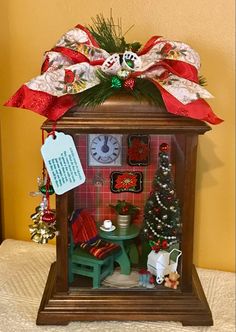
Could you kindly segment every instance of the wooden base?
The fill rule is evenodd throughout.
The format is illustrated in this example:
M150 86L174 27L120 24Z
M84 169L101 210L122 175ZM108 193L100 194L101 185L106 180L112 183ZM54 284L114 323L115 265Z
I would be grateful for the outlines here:
M72 288L66 293L55 293L56 267L56 263L53 263L50 270L46 286L38 313L37 322L38 325L66 325L71 321L91 321L102 320L106 321L110 320L125 321L129 320L136 321L180 321L185 326L189 325L202 326L209 326L213 325L212 315L205 296L199 279L195 267L193 269L193 293L184 293L179 290L175 291L166 289L159 290L141 289L94 289L84 289Z

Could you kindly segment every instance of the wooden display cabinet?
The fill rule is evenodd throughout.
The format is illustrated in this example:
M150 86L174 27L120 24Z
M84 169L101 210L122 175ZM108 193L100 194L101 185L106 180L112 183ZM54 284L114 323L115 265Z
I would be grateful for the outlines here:
M175 291L162 286L154 289L125 289L81 288L69 286L68 277L68 219L74 208L74 190L56 197L57 227L59 231L56 243L56 262L52 264L38 314L37 324L67 324L71 321L112 320L123 321L127 320L168 321L180 321L184 325L202 325L209 326L213 324L211 313L193 262L194 205L195 201L195 179L198 135L203 134L211 128L203 122L189 118L176 116L169 113L164 109L151 105L146 101L139 102L127 95L119 95L109 99L103 104L94 108L75 108L68 111L62 118L57 121L56 130L72 135L98 133L171 135L171 156L175 171L175 183L177 195L181 203L181 212L182 228L181 245L182 255L180 269L181 280L180 287ZM50 133L53 127L53 122L47 120L41 127Z

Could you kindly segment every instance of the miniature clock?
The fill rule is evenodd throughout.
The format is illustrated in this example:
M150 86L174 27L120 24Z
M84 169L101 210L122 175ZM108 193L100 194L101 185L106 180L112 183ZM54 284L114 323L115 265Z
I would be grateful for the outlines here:
M89 166L121 166L122 160L122 155L121 151L122 147L122 135L108 134L89 134L88 137L88 162Z

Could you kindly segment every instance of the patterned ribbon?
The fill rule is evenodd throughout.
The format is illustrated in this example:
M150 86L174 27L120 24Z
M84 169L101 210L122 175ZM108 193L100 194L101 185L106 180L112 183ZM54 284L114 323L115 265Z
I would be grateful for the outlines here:
M179 115L203 120L213 124L217 124L223 121L214 114L203 98L213 98L208 91L198 84L198 75L200 67L200 57L190 46L181 42L167 40L161 37L152 37L137 54L130 52L124 52L122 64L118 53L111 55L100 47L88 30L80 25L78 25L61 37L54 48L45 53L45 58L42 67L42 74L23 85L4 105L28 109L44 116L51 120L56 120L64 114L67 110L76 105L73 95L91 88L100 83L100 78L96 75L98 69L112 76L121 70L130 72L133 78L137 77L151 80L160 91L168 112ZM131 58L133 62L133 67L128 66Z

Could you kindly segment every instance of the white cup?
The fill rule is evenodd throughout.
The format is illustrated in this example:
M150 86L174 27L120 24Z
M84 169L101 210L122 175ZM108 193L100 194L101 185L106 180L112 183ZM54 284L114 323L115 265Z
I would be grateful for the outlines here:
M110 220L104 220L103 225L104 228L107 229L111 229L112 225L112 221Z

